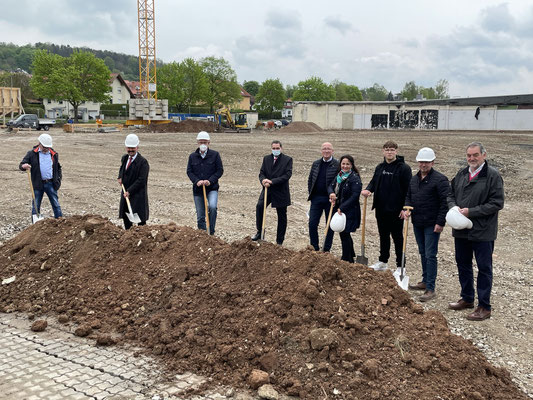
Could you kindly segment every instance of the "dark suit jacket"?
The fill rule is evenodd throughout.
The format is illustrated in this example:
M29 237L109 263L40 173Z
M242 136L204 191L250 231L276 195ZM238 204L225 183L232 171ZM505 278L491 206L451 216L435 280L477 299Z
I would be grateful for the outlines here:
M293 160L291 157L281 153L274 165L274 157L272 154L265 156L260 170L259 177L260 183L264 179L269 179L272 181L272 185L268 189L268 196L271 201L272 207L285 207L291 204L289 184L289 180L292 175L292 170ZM264 188L261 197L263 196Z
M129 155L126 154L122 157L118 177L122 179L122 183L131 196L129 197L133 213L137 213L142 221L147 221L149 217L149 212L147 188L147 183L149 171L149 165L147 160L138 153L137 156L126 171L126 167ZM129 213L126 202L121 192L119 211L119 218L124 218L127 211Z

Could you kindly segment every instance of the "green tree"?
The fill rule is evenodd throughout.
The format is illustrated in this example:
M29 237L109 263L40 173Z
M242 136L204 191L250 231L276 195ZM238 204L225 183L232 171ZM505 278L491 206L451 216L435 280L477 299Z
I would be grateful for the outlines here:
M261 84L259 91L256 97L256 106L260 112L267 112L271 113L276 110L281 110L283 106L285 99L285 91L283 85L279 79L268 79Z
M115 63L114 59L109 56L106 56L104 59L105 66L106 65L109 69L110 71L114 71L115 69Z
M167 99L170 105L176 106L180 111L184 103L185 97L183 88L184 86L184 75L179 63L175 62L164 65L157 70L157 82L158 98Z
M361 91L363 99L367 101L386 101L388 96L389 91L383 86L377 83L374 83L373 87L366 88Z
M97 58L90 52L74 51L71 56L67 58L51 54L46 51L36 51L33 62L33 76L30 83L35 94L39 97L67 101L73 106L75 119L77 119L79 105L86 101L101 102L108 100L109 86L110 72L103 60Z
M335 100L335 88L323 82L321 78L317 77L312 77L304 81L300 81L297 86L293 96L293 100L298 101L330 101Z
M359 101L363 100L361 92L357 86L353 85L349 85L343 82L337 81L339 80L334 80L331 84L335 89L336 95L335 100L340 101Z
M237 82L237 77L235 72L229 63L223 57L219 58L211 56L201 59L200 64L206 77L207 83L207 89L203 99L206 104L210 109L210 112L213 112L215 108L224 105L230 105L241 98L240 86Z
M260 84L256 81L246 81L243 83L243 87L250 95L255 96L259 93Z
M9 87L16 87L20 88L21 92L21 99L24 106L28 106L28 100L36 98L31 88L30 83L31 76L25 73L21 72L11 73L7 72L1 73L0 71L0 86Z
M438 98L436 96L435 89L431 87L430 88L426 88L421 86L419 87L418 88L418 92L426 99L434 99Z
M412 100L416 98L417 94L419 94L419 89L416 84L414 80L409 82L405 83L404 87L401 93L402 98L409 100Z
M290 85L288 84L285 89L285 95L287 99L292 99L293 95L294 97L294 92L296 89L296 85Z
M200 64L191 58L186 58L180 65L183 77L183 83L184 105L190 113L190 107L198 103L205 97L208 90L208 86L207 79Z
M437 83L435 87L435 98L440 99L445 99L449 98L449 94L448 92L449 88L449 84L447 80L445 79L440 79Z

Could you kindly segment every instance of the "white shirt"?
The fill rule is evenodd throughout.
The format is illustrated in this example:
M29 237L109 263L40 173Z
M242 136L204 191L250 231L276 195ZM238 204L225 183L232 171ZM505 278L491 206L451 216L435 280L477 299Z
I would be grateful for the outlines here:
M474 171L471 170L471 168L469 168L470 178L471 179L479 173L485 164L485 162L483 162L481 166Z

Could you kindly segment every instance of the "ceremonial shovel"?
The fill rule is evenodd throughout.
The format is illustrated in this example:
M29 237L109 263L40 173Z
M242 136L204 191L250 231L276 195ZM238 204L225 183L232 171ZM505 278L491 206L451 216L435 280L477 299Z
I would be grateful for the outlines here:
M409 277L405 273L406 249L408 226L409 222L407 217L404 220L403 245L402 256L401 267L396 269L396 270L393 274L397 282L402 289L408 290L409 281ZM404 206L403 209L410 211L414 208L409 206Z
M264 201L263 216L262 223L261 234L260 238L263 242L265 237L266 222L266 218L267 198L267 193L268 187L265 186L264 189Z
M330 211L329 212L326 226L324 236L323 244L321 250L322 251L324 251L327 237L328 232L332 216L332 213L334 206L335 203L332 202L330 207Z
M141 223L141 220L137 213L134 214L131 207L130 201L128 197L125 197L129 213L125 213L125 214L130 221L130 222L138 224ZM126 192L124 185L122 183L122 189L125 194Z
M357 256L355 262L366 266L368 265L368 259L365 255L365 235L366 217L367 201L367 197L364 197L363 211L362 218L361 242L361 255Z
M44 218L39 212L37 209L37 205L36 203L34 190L32 182L31 177L30 169L26 169L28 175L30 187L32 195L32 202L37 214L32 214L32 220L33 224L34 224L40 220L44 219Z
M210 229L210 224L208 210L208 202L207 198L205 185L202 185L203 191L204 202L205 212L206 228L206 232L207 230L208 234L211 234Z

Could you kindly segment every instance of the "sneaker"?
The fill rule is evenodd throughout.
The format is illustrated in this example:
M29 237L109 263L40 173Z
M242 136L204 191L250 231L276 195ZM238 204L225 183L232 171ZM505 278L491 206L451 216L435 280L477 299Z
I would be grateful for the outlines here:
M378 271L382 271L388 269L388 267L387 263L384 263L380 261L379 261L374 264L368 267Z
M435 292L435 291L426 290L423 295L422 294L419 298L419 301L424 302L434 299L436 295Z

